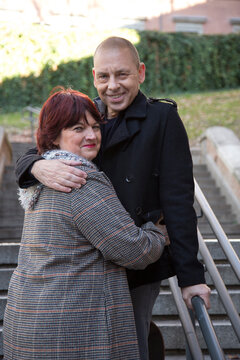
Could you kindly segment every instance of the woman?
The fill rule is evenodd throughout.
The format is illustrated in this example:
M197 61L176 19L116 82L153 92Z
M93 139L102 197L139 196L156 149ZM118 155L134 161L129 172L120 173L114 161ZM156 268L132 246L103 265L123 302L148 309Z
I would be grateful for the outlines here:
M88 174L87 183L80 189L75 189L70 193L59 192L41 185L20 192L21 201L26 211L18 265L11 278L4 320L4 359L24 360L29 359L45 360L49 359L122 360L139 359L138 348L133 313L126 275L125 268L142 269L159 258L165 244L165 236L153 223L148 223L138 229L119 201L109 180L91 161L98 153L101 141L100 123L101 119L92 101L85 95L74 90L62 88L50 96L44 104L39 117L39 126L37 132L37 144L39 153L47 159L70 159L81 160L81 168Z

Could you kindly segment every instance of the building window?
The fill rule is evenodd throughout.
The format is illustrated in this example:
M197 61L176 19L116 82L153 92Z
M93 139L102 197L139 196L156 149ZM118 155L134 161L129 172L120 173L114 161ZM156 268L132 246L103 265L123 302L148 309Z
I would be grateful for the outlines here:
M206 23L207 19L206 17L200 16L173 16L173 20L175 23L175 31L178 32L189 32L199 34L203 34L203 24Z
M236 33L240 33L240 18L232 18L230 19L230 23L232 26L232 32Z

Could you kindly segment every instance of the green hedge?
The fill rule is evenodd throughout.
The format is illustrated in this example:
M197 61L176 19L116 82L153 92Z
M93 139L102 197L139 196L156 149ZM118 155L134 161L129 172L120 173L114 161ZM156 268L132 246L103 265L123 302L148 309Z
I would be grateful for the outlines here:
M51 89L58 85L70 86L88 94L91 98L97 94L92 82L92 56L88 54L93 52L95 45L88 43L88 38L78 35L71 30L67 33L60 33L40 26L33 25L29 28L17 31L13 29L0 28L0 36L5 39L0 46L0 61L4 64L0 65L0 112L18 110L28 105L40 106L48 96ZM240 87L240 35L235 34L212 36L206 35L202 36L178 33L169 34L156 32L143 32L129 31L126 36L130 40L138 40L135 44L140 54L140 58L146 65L147 70L146 79L141 88L148 96L158 96L162 94L187 91L196 91Z

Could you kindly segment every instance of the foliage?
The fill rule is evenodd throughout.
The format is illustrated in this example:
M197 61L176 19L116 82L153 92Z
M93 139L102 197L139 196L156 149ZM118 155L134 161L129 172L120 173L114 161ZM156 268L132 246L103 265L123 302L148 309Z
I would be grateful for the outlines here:
M235 34L212 36L201 36L189 34L176 33L170 34L145 31L139 32L123 29L117 33L89 34L84 34L71 29L65 31L41 25L27 25L21 28L11 28L7 25L1 24L0 29L1 42L0 49L0 112L19 110L28 105L40 106L48 96L51 89L56 85L70 86L88 94L91 98L97 94L92 81L92 55L95 48L102 39L111 35L123 36L134 42L140 54L141 60L146 63L147 71L146 79L142 86L142 90L149 96L154 96L171 92L194 91L214 89L234 88L240 86L240 35Z
M204 35L202 36L190 34L176 33L167 34L154 32L142 32L140 35L140 43L136 46L140 54L141 59L145 63L148 70L146 78L142 88L147 94L155 95L160 93L204 90L230 88L238 87L240 83L240 35L235 34L223 35Z

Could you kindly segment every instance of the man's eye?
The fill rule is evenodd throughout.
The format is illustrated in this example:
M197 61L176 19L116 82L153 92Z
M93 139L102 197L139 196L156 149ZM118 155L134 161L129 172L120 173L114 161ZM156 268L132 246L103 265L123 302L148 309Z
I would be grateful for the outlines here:
M100 75L97 77L101 80L107 79L107 75L103 74L101 75Z

